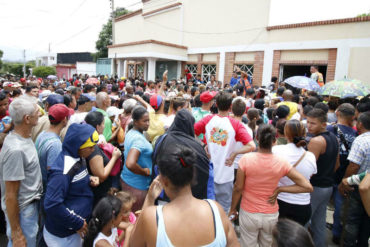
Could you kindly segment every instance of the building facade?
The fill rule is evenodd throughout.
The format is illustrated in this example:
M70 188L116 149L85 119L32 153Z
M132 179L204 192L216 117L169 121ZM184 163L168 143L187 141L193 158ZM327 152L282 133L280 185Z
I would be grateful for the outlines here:
M164 70L169 69L169 79L182 77L186 68L194 75L201 74L204 81L208 81L211 75L215 75L218 80L228 83L236 65L252 76L254 85L269 85L272 76L277 76L280 81L292 75L309 75L309 65L318 65L326 81L348 77L370 82L370 72L367 68L367 59L370 55L370 17L362 17L294 24L275 26L269 26L270 0L233 0L228 2L209 0L143 0L143 8L115 19L113 27L115 35L113 41L113 45L109 46L109 58L112 58L112 73L127 77L136 77L152 80L160 77Z

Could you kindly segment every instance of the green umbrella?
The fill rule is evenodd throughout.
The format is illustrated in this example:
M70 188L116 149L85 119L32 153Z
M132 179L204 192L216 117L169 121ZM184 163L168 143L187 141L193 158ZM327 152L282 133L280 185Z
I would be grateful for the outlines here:
M324 95L333 96L341 98L364 96L370 94L370 83L365 83L358 80L344 78L346 79L339 80L335 80L327 83L322 87L320 88L319 93L319 94Z

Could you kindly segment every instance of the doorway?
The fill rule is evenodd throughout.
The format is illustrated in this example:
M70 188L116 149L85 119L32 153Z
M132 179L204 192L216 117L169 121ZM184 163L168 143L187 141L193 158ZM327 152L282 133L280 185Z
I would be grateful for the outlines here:
M279 80L282 81L290 77L295 76L303 76L310 77L311 73L310 72L310 66L312 65L280 65L280 69ZM319 72L322 73L324 81L325 83L326 81L326 79L327 65L320 65L319 67L318 65Z

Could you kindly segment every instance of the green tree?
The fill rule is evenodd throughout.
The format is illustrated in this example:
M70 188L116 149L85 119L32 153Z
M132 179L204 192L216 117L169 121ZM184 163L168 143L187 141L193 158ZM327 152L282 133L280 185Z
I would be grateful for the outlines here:
M1 70L3 62L2 61L3 52L4 51L0 50L0 70Z
M369 13L365 13L357 15L356 17L365 17L370 16L370 11Z
M112 21L110 18L107 23L108 24L103 25L102 30L100 31L98 40L96 42L96 47L97 51L94 55L94 60L96 60L99 58L104 58L108 57L108 50L107 46L112 44ZM114 13L114 17L116 18L126 14L130 12L124 8L117 8L115 12Z
M33 75L44 78L48 76L49 75L56 75L56 71L55 67L49 66L40 66L33 69Z

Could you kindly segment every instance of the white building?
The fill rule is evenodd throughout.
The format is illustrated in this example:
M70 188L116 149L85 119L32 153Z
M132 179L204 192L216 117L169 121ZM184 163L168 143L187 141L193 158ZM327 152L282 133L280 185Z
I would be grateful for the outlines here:
M367 62L370 55L370 17L351 18L275 26L269 26L270 0L233 0L229 1L199 0L143 0L143 8L115 19L114 24L115 35L113 45L109 46L109 58L113 58L112 67L112 72L124 77L141 77L152 80L161 75L165 69L169 69L169 79L183 75L186 67L193 75L200 73L205 81L213 74L221 81L228 83L235 66L239 66L253 76L254 85L268 84L272 76L276 76L281 80L292 75L303 74L309 74L309 66L315 64L324 75L326 81L347 77L370 81L370 71L367 67Z
M96 63L92 62L76 62L76 73L79 74L88 74L90 76L95 76L96 74Z
M56 58L56 54L52 54L50 53L43 56L36 57L36 67L41 66L53 66L57 64Z

